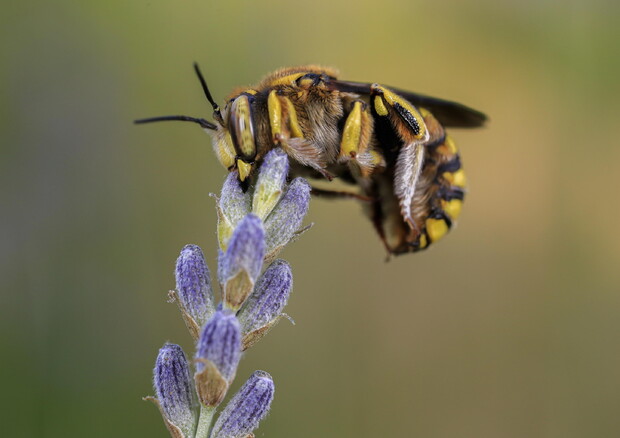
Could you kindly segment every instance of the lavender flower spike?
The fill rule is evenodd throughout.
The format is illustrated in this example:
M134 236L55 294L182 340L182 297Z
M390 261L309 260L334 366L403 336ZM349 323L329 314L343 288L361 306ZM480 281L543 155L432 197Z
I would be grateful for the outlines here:
M229 173L224 183L217 206L218 215L217 234L220 247L224 252L228 246L228 242L240 220L246 216L251 210L251 200L244 192L239 181L237 170Z
M154 385L161 412L172 435L189 437L193 436L197 418L195 398L191 384L189 368L186 357L180 346L173 344L165 344L159 351L154 371ZM183 435L178 435L180 430Z
M285 185L289 167L288 156L279 148L270 151L265 157L261 166L254 192L253 199L252 211L262 219L264 220L274 208L281 196Z
M224 306L235 311L239 309L252 290L261 270L265 253L265 235L261 221L255 214L248 214L238 225L231 238L226 252L221 254L219 260L218 274L222 289Z
M295 178L291 183L287 191L275 208L265 221L265 233L267 237L267 260L272 260L277 254L294 236L300 229L303 219L308 211L311 187L303 178Z
M275 260L267 269L259 279L255 289L237 316L242 326L243 342L243 350L247 349L263 337L279 320L290 295L293 286L291 268L285 260Z
M213 294L211 286L210 275L202 250L196 245L186 245L181 251L180 255L177 260L175 272L176 280L176 287L178 295L178 300L185 318L189 329L197 336L199 329L210 317L215 311L213 303ZM192 321L187 321L187 316L191 317Z
M234 378L241 355L241 335L239 322L232 312L225 310L218 310L205 325L203 329L197 344L195 381L199 399L204 406L217 406L226 394L229 385Z
M259 423L267 414L273 399L275 387L271 376L267 373L263 371L255 371L249 379L233 397L222 412L214 426L211 436L211 438L238 438L250 435L259 425Z

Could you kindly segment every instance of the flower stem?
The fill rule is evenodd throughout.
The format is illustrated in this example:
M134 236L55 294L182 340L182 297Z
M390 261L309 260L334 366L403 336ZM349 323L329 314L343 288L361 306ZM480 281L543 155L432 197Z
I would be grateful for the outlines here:
M215 413L216 407L207 407L202 404L201 408L199 420L195 436L195 438L209 438L209 431L213 417Z

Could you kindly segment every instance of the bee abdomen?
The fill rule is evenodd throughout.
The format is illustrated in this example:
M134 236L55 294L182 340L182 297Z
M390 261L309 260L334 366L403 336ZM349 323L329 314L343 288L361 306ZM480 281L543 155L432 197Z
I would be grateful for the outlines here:
M425 249L431 244L439 240L446 235L460 215L465 194L466 179L456 145L450 137L446 136L443 142L435 147L429 148L425 174L433 179L429 186L429 195L425 211L429 212L426 217L422 218L423 226L417 239L412 243L414 251Z

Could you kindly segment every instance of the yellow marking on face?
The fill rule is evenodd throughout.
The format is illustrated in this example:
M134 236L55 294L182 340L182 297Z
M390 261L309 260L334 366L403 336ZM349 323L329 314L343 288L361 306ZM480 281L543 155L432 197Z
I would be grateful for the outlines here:
M442 208L447 215L453 220L456 220L459 216L461 212L463 202L458 199L453 199L449 201L443 200L442 199L441 204Z
M340 157L355 157L359 151L359 147L361 132L361 112L362 102L355 102L352 110L346 120L342 136L340 152Z
M247 89L249 90L245 90L245 92L252 95L256 95L258 92L257 90L251 89Z
M289 98L285 97L284 98L287 108L289 122L289 126L291 133L292 137L300 138L304 137L303 133L298 121L297 114L294 106L292 102Z
M382 116L386 116L388 115L388 111L385 105L381 96L377 95L376 97L375 95L374 103L375 109L378 115Z
M276 91L272 90L269 94L268 99L268 108L269 118L271 129L272 137L276 138L275 137L282 134L282 112L281 103Z
M427 238L425 234L423 234L420 236L419 243L419 248L422 249L426 248L428 244Z
M294 85L295 81L305 74L306 73L296 73L294 74L288 75L278 78L273 79L269 84L272 86L283 85Z
M225 136L222 140L218 140L215 149L217 158L223 166L227 169L234 165L235 161L235 154L230 133L226 132Z
M244 162L244 161L238 159L237 162L237 166L239 173L239 177L240 181L244 181L249 175L252 169L252 165Z
M435 242L440 239L448 232L449 228L447 223L442 219L436 219L430 218L426 220L426 230L431 241L431 242Z

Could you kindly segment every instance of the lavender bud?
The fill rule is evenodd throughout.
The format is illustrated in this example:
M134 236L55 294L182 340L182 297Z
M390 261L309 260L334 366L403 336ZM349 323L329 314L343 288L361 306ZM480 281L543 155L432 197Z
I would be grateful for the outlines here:
M202 326L206 321L214 312L213 299L213 294L210 282L210 273L206 263L202 250L196 245L186 245L181 251L180 255L177 260L175 273L176 275L176 288L178 292L178 297L183 309L195 322L198 326Z
M197 358L211 361L226 380L231 381L234 377L238 363L241 357L240 342L240 326L238 320L232 312L224 311L217 311L209 321L204 326L197 345ZM204 364L199 361L196 368L200 373L204 368Z
M239 323L233 312L218 310L209 321L205 324L197 344L195 383L201 403L208 406L215 406L220 403L226 393L228 386L233 379L241 356L241 335Z
M247 215L251 210L251 201L249 195L245 194L238 178L238 172L234 171L229 173L223 185L220 198L218 200L218 220L217 231L220 248L225 251L229 240L233 232L239 221Z
M267 248L267 258L272 259L293 237L296 232L300 229L302 221L308 210L310 199L311 186L302 178L295 178L288 187L288 189L278 204L265 221L265 229Z
M261 220L255 214L248 214L239 224L230 239L228 247L225 253L220 253L218 272L219 279L222 287L224 307L238 310L252 290L261 270L265 253L265 236Z
M259 423L267 414L273 399L275 387L271 376L267 373L263 371L255 371L249 379L233 397L229 402L220 415L214 426L211 436L213 438L233 438L244 437L250 434L258 427Z
M238 315L242 328L244 350L259 340L278 320L288 300L292 287L292 273L289 264L283 260L275 260L259 279L255 289Z
M195 409L194 393L190 383L190 375L188 363L185 355L180 346L173 344L165 344L159 351L154 371L154 385L158 402L165 419L177 427L188 437L192 436L196 424L197 416Z
M288 157L281 149L272 149L265 157L261 166L254 193L253 200L253 212L259 216L263 220L267 217L277 203L281 196L285 184L289 166Z

